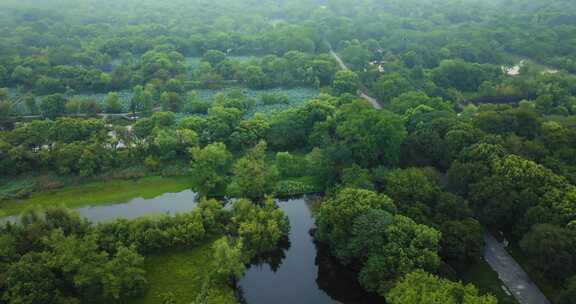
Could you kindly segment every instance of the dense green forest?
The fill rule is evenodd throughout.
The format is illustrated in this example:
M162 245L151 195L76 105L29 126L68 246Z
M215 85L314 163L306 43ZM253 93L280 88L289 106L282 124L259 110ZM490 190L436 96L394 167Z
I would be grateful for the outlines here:
M362 289L389 304L473 304L516 303L480 282L462 282L463 274L484 262L485 233L493 233L510 243L509 251L554 304L574 304L576 288L576 2L568 0L171 0L3 0L0 4L0 215L19 215L18 221L0 222L0 304L99 303L136 303L149 287L143 261L172 249L211 247L210 264L194 303L234 303L241 300L236 288L248 265L281 247L291 229L286 214L275 205L274 198L315 194L313 238L343 267L353 272ZM30 195L93 182L131 180L152 176L183 177L200 197L195 210L177 215L91 223L60 203L41 210L25 204ZM186 303L168 291L157 296L156 304Z

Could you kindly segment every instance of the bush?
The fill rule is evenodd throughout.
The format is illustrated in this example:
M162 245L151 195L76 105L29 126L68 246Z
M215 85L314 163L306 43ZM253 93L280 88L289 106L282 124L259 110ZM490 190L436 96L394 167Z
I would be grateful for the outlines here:
M289 98L287 95L278 93L265 93L260 96L260 103L264 105L289 104Z
M28 196L35 190L36 186L36 182L33 180L21 180L9 182L0 187L0 201L8 200L13 199L19 199L24 198Z
M316 193L321 191L318 187L309 183L303 182L301 181L286 180L276 183L275 191L278 196L294 196L299 195Z
M190 172L188 166L180 164L174 164L172 165L164 166L161 170L161 175L165 177L174 176L185 176L190 174Z
M185 106L184 111L188 113L195 114L207 114L210 107L211 107L211 103L206 101L200 100L193 100L188 102Z
M106 180L115 179L136 179L148 176L148 171L146 167L142 166L134 166L117 170L115 170L98 176L98 179Z

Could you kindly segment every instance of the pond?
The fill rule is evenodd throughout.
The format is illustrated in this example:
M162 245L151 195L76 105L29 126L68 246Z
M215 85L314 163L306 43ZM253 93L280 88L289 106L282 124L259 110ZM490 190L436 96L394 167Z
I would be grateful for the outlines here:
M134 198L126 202L83 207L75 209L81 216L93 222L103 222L121 218L132 219L147 215L168 214L172 214L191 211L196 205L197 194L191 190L186 190L178 193L166 193L150 199L146 199L141 197ZM0 224L7 222L15 222L19 218L16 216L10 216L8 217L0 218Z
M125 203L84 207L76 209L79 214L84 217L93 222L99 222L108 221L121 218L128 219L133 219L141 216L163 214L173 214L191 211L196 205L196 201L197 195L191 190L186 190L178 193L166 193L151 199L135 198Z
M330 256L325 249L315 244L310 232L314 227L314 220L310 212L311 201L303 199L279 201L279 207L284 210L290 220L291 228L288 241L281 250L265 257L255 260L239 282L241 294L247 304L289 304L293 303L308 304L340 303L351 304L362 304L383 303L384 299L365 293L356 280L356 274L339 265Z
M254 260L239 283L239 289L245 304L290 304L294 303L305 304L325 304L329 303L360 304L384 303L383 299L364 292L356 279L355 273L340 265L330 256L325 248L316 244L310 234L314 226L314 221L310 209L312 201L308 199L293 199L291 200L278 200L278 205L287 215L290 221L291 229L288 239L282 243L281 249L269 255ZM103 222L121 218L131 219L146 215L163 214L172 214L191 211L196 206L197 194L190 189L176 193L166 193L151 199L135 198L127 202L112 204L89 206L76 209L80 215L94 222ZM15 221L16 217L0 218L0 222Z

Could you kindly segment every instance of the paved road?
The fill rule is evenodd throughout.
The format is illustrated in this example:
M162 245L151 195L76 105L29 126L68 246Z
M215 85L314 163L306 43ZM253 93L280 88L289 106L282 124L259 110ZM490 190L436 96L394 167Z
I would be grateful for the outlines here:
M379 110L383 108L382 107L381 105L375 98L368 95L365 88L362 88L359 92L360 97L368 101L374 108ZM330 50L330 54L334 57L341 69L347 70L348 68L341 58L331 49Z
M527 274L505 249L503 245L496 240L491 234L485 232L484 237L486 245L484 252L484 258L494 271L496 271L503 282L520 304L551 304L545 296Z

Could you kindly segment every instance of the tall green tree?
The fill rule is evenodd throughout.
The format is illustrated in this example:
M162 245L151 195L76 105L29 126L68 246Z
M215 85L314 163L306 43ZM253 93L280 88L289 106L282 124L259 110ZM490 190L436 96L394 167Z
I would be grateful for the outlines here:
M290 225L287 217L283 211L277 207L272 198L267 198L262 204L256 204L246 199L240 199L233 204L232 209L232 223L231 227L233 231L242 241L244 246L244 250L249 257L262 253L274 251L278 246L279 241L289 233Z
M218 281L230 284L235 286L238 279L242 277L245 270L245 267L242 250L243 246L241 241L235 244L231 244L230 240L226 236L216 241L213 246L213 262L216 270L214 274L215 277Z
M266 161L266 155L267 145L265 141L260 141L252 150L248 151L246 155L235 162L233 168L233 176L230 184L228 188L229 192L241 197L256 199L261 198L273 192L275 184L278 179L279 174L275 166L270 166Z
M357 74L352 71L348 70L341 70L336 73L332 85L334 89L337 94L343 94L345 93L356 94L356 93L360 87L360 80Z
M196 147L192 148L190 152L192 157L191 164L192 177L194 185L199 192L204 195L217 193L222 191L225 189L227 182L227 175L230 169L232 156L223 143L214 143L202 148Z
M363 190L347 188L338 192L337 194L323 202L316 218L317 231L315 235L321 241L329 244L338 257L338 255L343 256L343 252L347 250L348 244L352 236L352 232L349 227L357 218L370 210L382 210L394 213L396 209L395 205L388 196L367 190Z
M118 93L114 92L109 92L104 101L105 105L106 113L121 113L122 111L122 107Z
M384 238L384 242L380 248L375 249L367 258L359 274L359 280L362 286L369 291L376 292L383 296L385 296L399 277L411 271L418 269L422 269L433 272L437 270L440 264L440 259L438 255L440 238L441 234L436 230L427 226L417 224L409 218L397 214L390 225L380 227L385 227L384 231L380 231Z
M49 95L43 98L40 107L43 116L52 119L64 115L66 111L66 98L61 94L52 94L54 95Z
M385 298L392 304L434 304L438 303L449 304L498 304L497 299L491 295L481 295L477 288L472 285L464 285L461 283L453 282L422 271L416 271L406 275L402 280L400 280L388 294Z

